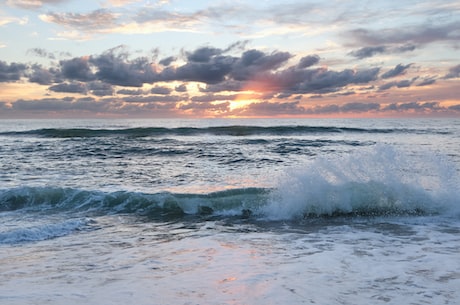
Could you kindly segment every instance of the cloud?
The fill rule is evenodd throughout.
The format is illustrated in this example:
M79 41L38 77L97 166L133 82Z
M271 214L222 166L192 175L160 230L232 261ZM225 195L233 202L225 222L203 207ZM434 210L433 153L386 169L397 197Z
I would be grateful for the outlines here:
M168 56L170 57L167 57L159 61L159 64L164 66L168 66L177 59L173 56Z
M80 58L75 58L68 60L61 60L59 63L61 67L62 76L69 80L90 81L95 79L95 75L94 75L90 66L88 58L78 57Z
M25 9L36 9L41 7L47 4L56 4L61 2L65 2L65 0L8 0L6 1L8 5L13 6L19 7Z
M97 79L110 84L131 87L141 87L145 83L152 83L158 80L156 72L153 69L150 60L145 57L141 57L131 60L128 58L129 54L124 51L122 47L116 47L118 48L111 49L98 56L91 56L88 61L97 71L94 75ZM84 70L88 71L85 66Z
M405 65L399 64L396 67L388 71L381 75L381 77L385 79L405 74L405 72L412 64Z
M74 82L66 83L62 83L55 85L49 87L48 89L51 91L56 92L71 93L75 93L86 94L88 90L86 84L79 82Z
M274 70L280 67L288 61L293 55L287 52L274 52L270 54L267 54L261 51L254 49L243 52L241 57L235 61L233 66L231 75L234 80L239 81L244 81L253 79L256 76L267 71Z
M298 68L302 69L310 67L316 64L320 61L320 57L317 55L309 55L302 58L301 59L298 64Z
M448 109L440 106L438 102L408 102L406 103L393 103L381 109L384 111L399 111L397 112L405 111L403 112L410 111L422 112L429 111L443 111Z
M309 114L324 114L347 113L355 113L378 112L380 109L380 104L376 103L368 103L353 102L349 103L346 103L342 105L332 104L321 106L316 106L307 110Z
M420 87L423 86L427 86L435 83L436 81L436 79L434 78L427 78L423 79L419 84L416 85Z
M208 95L196 96L192 97L191 100L193 102L206 102L225 101L231 101L235 100L238 96L237 94L229 95L222 95L206 94Z
M234 91L240 91L244 90L245 82L240 81L236 81L229 79L228 79L216 84L206 84L206 87L199 87L199 91L204 93L209 92L213 92Z
M109 84L99 81L92 81L87 84L87 88L90 92L92 94L98 96L109 96L113 95L114 90L112 86Z
M35 83L37 83L41 85L49 85L53 83L54 82L58 82L57 77L60 73L58 71L52 68L48 69L42 67L41 65L36 64L31 67L32 71L28 73L29 81Z
M117 26L116 22L117 18L116 14L113 13L105 9L98 9L91 12L85 14L79 13L56 13L51 12L47 14L43 14L38 17L45 22L57 24L69 29L74 30L78 30L86 32L99 32L109 28Z
M32 48L27 51L28 54L32 54L37 56L54 60L55 59L56 59L55 55L42 48Z
M201 47L192 52L191 53L187 52L187 60L193 62L197 62L206 63L210 61L213 56L219 55L223 53L222 49L207 47Z
M380 53L383 53L388 49L384 46L374 46L372 47L364 47L360 49L350 52L349 54L359 59L368 58Z
M230 109L230 102L216 103L217 104L205 102L191 102L189 103L182 104L178 106L178 109L183 111L188 112L194 115L205 115L209 113L214 115L219 114L224 114L229 113Z
M336 71L323 68L299 70L290 68L276 74L274 82L277 84L282 86L282 90L295 94L308 93L328 93L335 92L348 85L353 84L362 84L367 83L376 79L380 70L379 68L375 68L359 70L345 69L341 71Z
M60 101L72 104L68 109L72 111L91 103L98 103L94 109L104 109L110 113L134 113L145 114L147 109L170 116L182 111L182 115L200 114L210 116L213 108L216 116L223 115L265 115L305 115L342 113L381 113L388 111L416 113L419 107L421 113L449 111L441 106L438 110L432 104L400 104L388 105L373 103L358 103L374 92L386 101L391 98L389 89L431 85L442 77L436 76L416 76L401 80L399 76L417 72L409 67L415 64L398 64L381 73L381 67L363 68L357 67L352 69L327 67L316 54L300 57L288 52L241 48L243 44L234 44L227 48L219 48L207 46L189 50L161 58L158 51L145 56L138 52L130 52L126 46L119 46L98 54L69 58L50 63L50 67L38 64L24 64L0 62L0 82L29 82L48 87L48 99L27 101L50 106L58 101L52 99L53 95L61 96L64 92L72 96L82 95L83 99L74 99L70 101ZM455 65L446 72L445 78L460 78L460 65ZM306 101L312 97L324 97L314 103L324 103L309 109ZM46 59L49 53L44 49L36 48L29 51ZM245 98L246 102L235 108L229 102ZM414 90L411 98L422 100L422 96ZM354 97L356 102L343 104L332 100L349 101ZM4 108L14 104L9 96ZM451 86L452 82L444 80L444 84ZM247 104L253 100L259 100L258 103ZM423 90L435 90L434 86Z
M389 54L402 53L412 51L418 48L413 44L402 44L404 45L389 46L385 45L371 46L363 47L348 53L350 55L356 58L361 59L367 58L375 56L379 54Z
M181 81L192 81L213 84L222 82L225 78L232 70L235 59L230 56L214 56L206 62L197 62L191 61L179 67L168 67L160 73L160 79L164 81L172 81L176 80Z
M449 69L449 73L443 77L447 79L454 78L459 78L460 76L460 64L455 66Z
M58 111L67 110L71 107L71 103L75 99L71 97L67 97L62 99L52 98L37 99L31 100L27 100L21 99L13 103L11 110L30 111L39 111L45 113L50 111L53 112Z
M262 116L285 115L298 115L305 114L306 112L304 107L300 105L299 101L289 102L270 102L264 101L266 102L251 103L247 108L241 109L237 109L233 112L237 115L255 115Z
M301 58L297 64L289 67L285 67L289 60L293 57L292 53L276 51L267 53L254 49L245 51L239 56L225 55L222 49L206 47L202 47L190 52L185 52L187 61L179 66L167 66L162 69L158 69L158 65L145 57L130 59L130 55L123 46L108 50L100 55L81 57L60 61L61 73L62 77L70 81L91 81L98 80L108 84L129 87L141 87L145 84L175 81L205 83L206 87L200 87L200 92L214 92L252 90L256 86L267 92L279 90L282 94L321 93L335 92L348 85L367 83L376 79L379 72L379 68L355 70L347 69L340 71L336 71L325 68L310 68L320 61L318 55L312 55ZM161 94L169 94L171 90L163 88L158 90L155 86L150 93ZM400 67L396 67L394 72L399 71Z
M117 94L128 95L140 95L144 94L144 90L140 89L121 89L116 92Z
M422 45L442 41L450 41L457 42L460 38L460 34L458 30L460 26L460 22L456 21L448 23L436 25L428 24L403 28L399 27L376 30L371 30L363 28L353 29L349 33L358 45L379 46L389 44L402 44L406 46Z
M181 85L175 87L175 91L178 92L187 92L187 86L185 84L181 84Z
M27 65L18 63L11 63L9 64L5 62L0 60L0 82L12 82L17 81L23 76L24 76L27 69Z
M108 4L108 5L113 6L117 6L117 7L121 6L125 6L125 5L141 1L142 0L107 0ZM159 1L157 2L162 2L166 3L170 1L161 0L163 1Z
M380 108L380 104L376 103L363 103L353 102L351 103L347 103L339 107L340 111L341 112L350 113L350 112L354 113L358 112L363 112L378 111Z
M167 95L171 93L173 91L170 88L157 86L153 88L152 88L150 92L153 94L163 95Z
M389 82L384 84L379 87L379 91L382 91L387 90L393 87L401 88L410 87L412 84L416 79L415 77L414 79L408 80L395 81Z
M16 23L20 25L25 25L29 22L28 17L19 18L17 17L8 17L2 16L2 17L0 20L0 26L3 26L12 23Z

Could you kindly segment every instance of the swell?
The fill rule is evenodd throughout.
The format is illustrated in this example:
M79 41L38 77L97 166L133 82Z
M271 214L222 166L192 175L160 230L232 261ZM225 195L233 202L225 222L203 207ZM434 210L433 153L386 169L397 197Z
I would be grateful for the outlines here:
M277 136L303 135L314 134L362 133L379 134L400 133L431 134L449 134L449 131L435 130L426 130L399 128L359 128L345 127L323 126L304 126L300 125L294 126L272 126L270 127L256 126L234 125L232 126L223 126L199 128L187 127L173 128L153 127L114 129L98 129L76 128L48 128L24 131L13 131L0 133L0 135L7 136L13 136L30 135L48 138L73 138L96 137L149 137L172 136L194 136L207 134L218 136L232 136L239 137L260 135Z
M152 217L182 217L186 215L208 215L212 214L221 215L243 215L250 214L266 201L270 190L262 188L248 188L225 190L206 194L178 193L163 192L150 194L146 193L121 191L108 193L106 192L54 187L20 187L11 189L0 191L0 212L23 210L30 212L47 212L51 213L68 212L89 215L124 214L134 214Z
M445 202L426 191L409 185L390 185L375 181L361 182L348 182L336 185L319 180L317 183L291 187L281 185L274 189L260 188L244 188L227 190L203 194L186 193L182 194L169 192L153 193L127 192L123 191L107 193L108 192L52 187L22 187L0 191L0 212L22 211L26 213L70 213L74 217L87 217L120 214L132 214L153 219L180 219L191 216L201 217L246 218L275 221L323 217L400 215L414 215L437 214L443 211ZM290 183L299 184L292 179Z

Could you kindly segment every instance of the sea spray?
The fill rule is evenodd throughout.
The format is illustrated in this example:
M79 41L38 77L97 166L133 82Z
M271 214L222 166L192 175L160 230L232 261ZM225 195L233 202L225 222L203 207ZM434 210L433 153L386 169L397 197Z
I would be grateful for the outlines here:
M280 178L278 184L272 193L272 197L263 209L263 213L270 219L291 219L315 216L351 215L419 214L426 214L437 213L455 208L459 196L457 187L459 179L457 170L443 158L427 152L419 155L410 155L401 150L389 145L380 144L375 146L338 157L320 157L305 166L299 166L286 171Z

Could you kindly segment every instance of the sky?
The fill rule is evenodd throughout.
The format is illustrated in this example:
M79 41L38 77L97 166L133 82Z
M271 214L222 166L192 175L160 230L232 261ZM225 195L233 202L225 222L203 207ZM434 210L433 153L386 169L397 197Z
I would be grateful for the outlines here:
M304 117L460 117L460 2L444 0L415 1L299 0L282 1L172 0L143 1L133 0L0 0L0 118L171 118Z

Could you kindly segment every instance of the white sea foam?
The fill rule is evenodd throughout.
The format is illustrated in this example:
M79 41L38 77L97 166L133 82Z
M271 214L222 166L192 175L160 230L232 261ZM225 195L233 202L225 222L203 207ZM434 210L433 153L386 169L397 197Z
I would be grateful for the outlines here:
M23 223L19 223L12 228L5 227L1 226L3 230L0 234L0 244L14 244L28 242L35 242L65 236L81 229L88 225L89 220L85 219L71 219L53 223L42 223L31 226L27 226Z
M358 213L356 214L433 213L439 213L447 210L451 211L457 204L460 197L458 187L459 178L455 166L441 157L426 153L417 156L408 154L389 145L377 145L371 148L333 158L322 157L307 165L294 168L282 175L273 193L269 204L262 209L269 219L289 219L307 216Z

